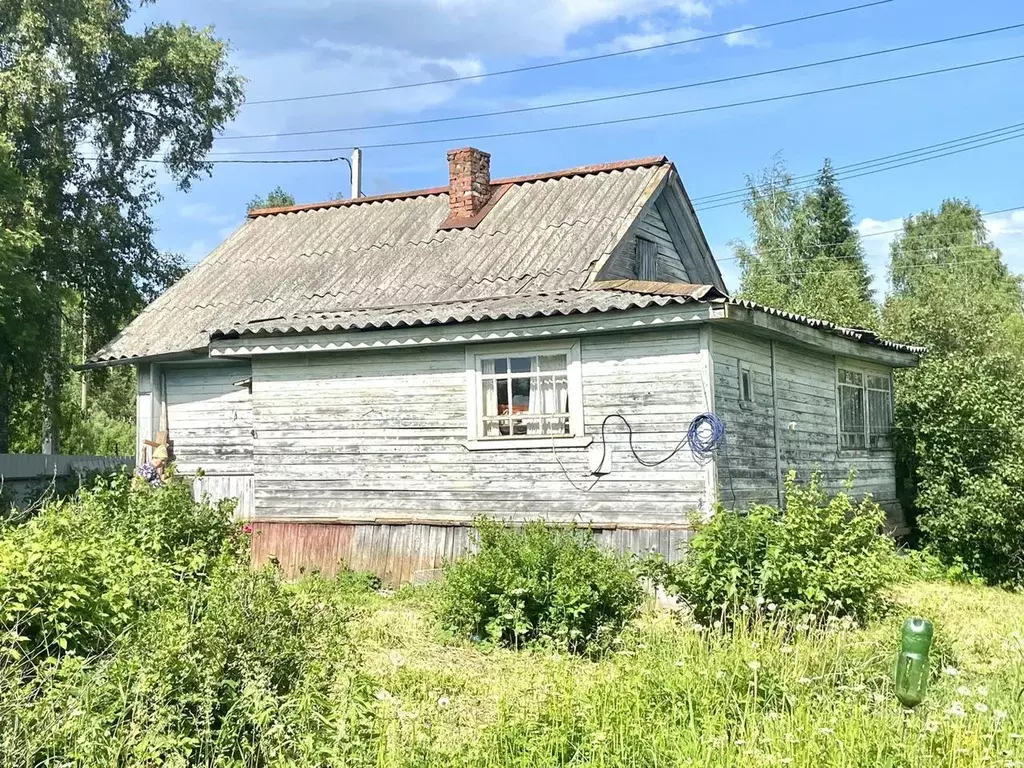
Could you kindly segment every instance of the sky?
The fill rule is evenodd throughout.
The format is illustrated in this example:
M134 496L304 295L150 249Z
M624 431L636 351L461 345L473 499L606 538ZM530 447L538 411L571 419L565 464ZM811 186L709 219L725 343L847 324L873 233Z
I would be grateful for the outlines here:
M491 153L494 178L663 154L676 164L730 290L739 284L732 244L750 237L750 225L741 205L711 206L699 198L742 188L747 178L780 160L796 177L815 172L827 156L838 167L1024 123L1024 59L897 82L752 105L706 110L710 107L957 66L1024 53L1024 28L826 66L577 106L410 126L365 129L376 124L429 120L597 98L760 72L1024 23L1024 10L1016 0L898 0L833 16L754 31L748 28L855 5L867 0L305 0L165 0L143 8L137 22L164 21L210 27L231 45L230 63L246 78L246 103L213 147L216 154L324 148L304 154L247 154L246 159L322 158L348 154L348 146L364 146L363 193L371 195L447 184L446 150L471 144ZM1024 134L1015 139L843 182L879 293L884 293L889 242L903 217L939 206L944 198L966 198L986 212L1022 207L987 218L989 232L1013 270L1024 273ZM223 164L184 194L162 172L156 177L164 198L155 211L158 246L195 264L243 222L248 200L279 185L305 203L349 194L348 166L339 162L315 164ZM472 137L699 109L697 113L556 132L467 140ZM426 86L285 103L253 103L267 100L426 82ZM620 50L627 55L506 75L487 74ZM639 52L634 49L718 33L723 37ZM280 136L288 132L356 127L360 130L309 136ZM369 147L411 141L436 142L414 146ZM453 77L470 78L453 83L435 83Z

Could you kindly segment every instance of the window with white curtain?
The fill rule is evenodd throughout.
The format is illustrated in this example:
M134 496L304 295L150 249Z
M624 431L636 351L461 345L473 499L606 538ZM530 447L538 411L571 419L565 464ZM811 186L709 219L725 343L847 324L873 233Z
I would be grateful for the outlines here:
M566 437L580 436L582 432L582 399L579 378L579 343L566 344L510 347L478 348L472 351L473 396L470 405L470 438L484 440Z
M886 450L892 448L892 399L891 378L888 373L840 367L837 371L838 412L840 444L840 449L863 449Z

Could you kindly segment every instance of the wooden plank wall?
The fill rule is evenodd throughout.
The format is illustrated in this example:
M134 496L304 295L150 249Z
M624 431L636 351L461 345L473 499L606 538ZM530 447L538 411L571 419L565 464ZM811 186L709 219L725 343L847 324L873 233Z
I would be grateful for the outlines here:
M251 397L247 387L235 385L250 375L251 367L247 361L219 361L214 364L192 365L165 365L158 368L158 376L163 376L167 402L167 426L179 475L191 475L202 469L202 476L193 479L193 492L196 499L207 497L214 502L226 498L237 499L236 516L249 519L254 514L253 435Z
M716 410L726 423L727 443L719 462L719 484L723 503L742 507L752 502L776 503L778 494L776 482L775 437L777 431L782 474L794 468L804 480L815 470L820 470L829 490L839 491L853 467L857 472L853 490L858 494L869 493L893 515L898 515L894 453L890 451L838 451L835 379L836 357L775 342L775 358L778 431L774 419L776 405L772 397L771 341L757 337L742 336L715 328L712 337L715 384ZM755 402L751 408L742 408L739 402L737 365L741 360L749 364L755 380Z
M385 583L395 585L432 578L446 562L451 562L473 551L474 545L471 529L463 525L304 523L278 523L258 521L253 522L252 554L255 565L276 562L288 578L295 578L314 570L331 576L343 569L374 573ZM619 552L658 552L674 563L683 553L689 532L681 528L655 529L607 529L594 531L596 540L602 545Z
M201 468L207 475L251 475L253 471L252 453L253 449L251 397L246 387L233 384L251 375L248 362L223 361L218 364L163 367L167 404L167 425L179 473L190 474Z
M544 518L555 522L645 524L684 524L688 512L708 502L705 472L685 450L659 468L642 468L628 452L624 425L617 418L607 425L607 442L613 453L613 470L592 488L585 447L471 451L461 445L466 439L465 351L462 345L381 352L269 356L254 358L253 415L255 427L256 517L278 521L417 522L465 522L480 514L515 520ZM621 412L633 425L635 449L646 458L662 458L680 441L693 417L708 408L702 385L697 329L681 328L583 338L581 349L586 430L599 442L602 422L607 415Z
M612 279L621 278L632 279L638 277L636 258L635 237L642 237L652 241L656 244L658 252L658 280L669 282L690 282L682 259L661 215L656 207L652 206L636 229L634 236L628 238L609 260L601 272L600 279Z

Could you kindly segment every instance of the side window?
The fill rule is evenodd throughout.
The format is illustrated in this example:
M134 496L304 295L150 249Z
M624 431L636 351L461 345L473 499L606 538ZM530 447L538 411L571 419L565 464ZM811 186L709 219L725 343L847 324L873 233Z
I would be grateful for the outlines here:
M840 444L840 449L890 449L892 445L892 395L890 375L868 371L861 371L840 367L837 372L838 411Z
M578 437L583 435L582 397L578 343L550 344L532 347L528 345L480 347L469 350L468 373L472 380L469 405L469 439L474 440L511 440L542 437Z
M656 281L659 279L658 274L658 259L657 244L654 242L641 237L636 237L636 271L637 279L648 281Z
M738 361L738 382L739 400L741 404L752 404L754 401L754 383L752 374L749 363Z

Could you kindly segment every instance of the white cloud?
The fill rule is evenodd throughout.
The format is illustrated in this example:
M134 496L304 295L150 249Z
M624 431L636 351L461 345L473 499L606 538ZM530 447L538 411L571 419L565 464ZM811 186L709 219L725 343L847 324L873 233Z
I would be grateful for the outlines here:
M762 48L769 47L770 43L764 40L755 32L749 31L752 25L746 25L727 34L723 39L724 43L730 47L749 47Z
M864 218L857 225L866 258L874 279L874 288L880 297L887 288L887 271L891 244L902 230L903 218L883 220ZM987 232L991 240L1002 252L1004 262L1015 272L1024 274L1024 210L985 218Z
M679 41L691 40L700 36L701 31L693 27L686 26L669 29L645 21L635 32L623 34L606 43L596 46L596 50L600 52L615 52L632 51ZM681 52L692 52L697 49L692 46L684 46L674 50Z

